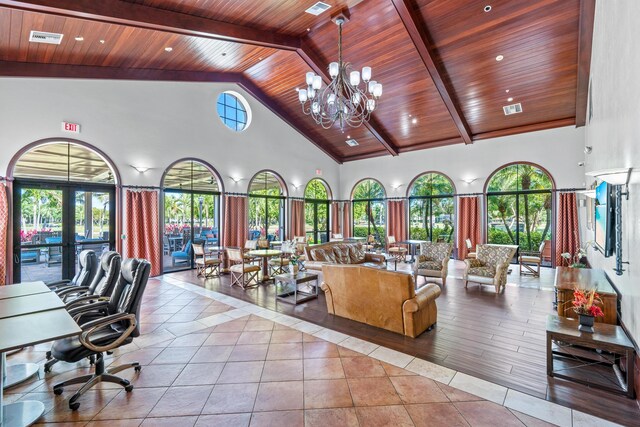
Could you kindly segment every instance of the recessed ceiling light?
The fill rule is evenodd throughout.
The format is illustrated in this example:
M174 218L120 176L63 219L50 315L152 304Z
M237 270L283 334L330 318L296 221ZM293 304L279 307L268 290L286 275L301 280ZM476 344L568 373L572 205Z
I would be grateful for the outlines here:
M81 36L76 36L75 39L77 41L82 41L85 39Z
M227 54L223 52L221 55L224 56L228 55Z
M503 55L500 55L496 56L496 61L500 62L501 61L505 58L504 57Z
M409 113L409 117L412 117L411 113L410 115Z
M102 44L105 44L105 40L102 39L98 41Z
M506 89L505 92L508 93L510 92L510 89Z
M509 97L507 100L508 102L512 102L514 98L513 97Z
M167 52L171 52L173 50L172 47L166 47L163 49Z
M350 135L347 135L347 139L351 139Z
M311 28L307 28L307 32L310 32L311 30Z
M264 59L261 57L259 57L260 62L262 60Z
M491 11L492 9L491 5L486 5L484 8L484 12L486 13Z
M418 122L417 118L413 118L412 121L413 124L416 124Z
M300 89L297 87L295 89L296 92L299 92Z

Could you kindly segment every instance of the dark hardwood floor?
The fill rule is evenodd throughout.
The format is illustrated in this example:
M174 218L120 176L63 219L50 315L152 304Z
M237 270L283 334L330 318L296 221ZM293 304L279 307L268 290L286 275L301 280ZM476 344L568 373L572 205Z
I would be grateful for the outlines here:
M274 300L274 285L262 285L245 291L238 287L229 287L229 276L204 280L191 271L169 273L166 277L194 284L285 314L289 315L433 362L438 364L503 386L626 425L636 424L640 414L636 401L596 390L562 380L548 379L546 372L545 323L547 314L552 314L554 269L544 269L540 278L522 277L518 274L518 267L514 265L504 294L496 295L492 287L470 284L466 290L461 279L463 263L451 260L447 284L438 300L438 322L436 328L413 339L364 324L328 314L322 292L318 299L294 306ZM399 264L398 269L408 269L409 265Z

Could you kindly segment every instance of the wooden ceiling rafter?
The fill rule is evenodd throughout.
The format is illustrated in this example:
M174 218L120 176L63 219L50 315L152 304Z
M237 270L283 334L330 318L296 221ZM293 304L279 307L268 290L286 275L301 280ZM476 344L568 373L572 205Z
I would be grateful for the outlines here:
M440 61L438 61L425 25L413 10L409 0L391 0L428 72L458 131L465 144L473 144L473 139L471 131L458 102L454 95L449 90L448 78L445 70L439 65Z
M324 61L311 49L306 41L302 39L301 45L297 52L300 56L312 69L316 74L321 76L325 84L331 83L331 79L327 72L328 64L324 67L321 65ZM370 122L364 122L363 124L379 142L383 145L387 152L393 156L398 156L398 149L394 146L389 137L382 129L373 116L371 116Z
M579 30L578 51L577 86L576 91L576 127L580 127L586 124L588 108L589 84L592 45L595 15L595 0L581 0L580 5Z

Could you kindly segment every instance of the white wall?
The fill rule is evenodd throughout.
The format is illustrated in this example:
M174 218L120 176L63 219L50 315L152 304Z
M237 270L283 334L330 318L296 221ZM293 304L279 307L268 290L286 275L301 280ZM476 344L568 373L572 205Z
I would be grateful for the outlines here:
M594 267L605 268L622 294L622 320L629 329L636 343L640 344L640 188L640 79L640 56L637 51L640 38L640 2L636 0L597 1L591 68L591 90L593 110L592 118L586 127L586 144L593 147L592 153L586 156L586 170L591 171L611 168L632 167L637 171L631 176L630 199L622 204L623 224L623 261L630 261L621 277L612 272L616 257L604 258L599 252L591 251L589 258ZM583 228L583 237L593 241L593 233ZM591 184L592 178L586 182Z
M402 154L396 157L388 157L369 159L347 163L341 166L340 198L348 199L356 182L363 178L372 177L379 179L385 187L388 197L397 197L406 195L408 185L417 175L427 171L439 171L452 178L458 193L482 192L486 180L493 171L506 163L518 161L527 161L536 163L548 170L555 180L557 188L567 188L582 187L584 182L584 168L577 165L584 160L584 133L583 128L565 127L554 129L479 141L467 146L461 144ZM468 184L462 179L475 179L474 183ZM401 185L396 191L392 188Z
M122 176L123 184L159 186L162 174L168 165L179 158L188 157L202 158L215 167L222 177L227 191L245 192L250 178L260 169L272 169L280 173L289 185L289 196L302 196L304 184L296 191L291 184L300 185L315 177L315 169L320 169L334 192L338 189L339 165L261 104L234 84L53 79L0 78L0 175L6 175L8 163L18 150L36 140L54 137L70 137L90 143L103 151L114 161ZM234 90L244 95L253 111L252 125L244 132L236 133L225 127L216 115L216 101L218 94L225 90ZM81 124L81 133L77 135L61 132L61 121L69 121ZM141 175L129 165L145 166L153 168ZM231 180L231 176L244 179L237 184Z

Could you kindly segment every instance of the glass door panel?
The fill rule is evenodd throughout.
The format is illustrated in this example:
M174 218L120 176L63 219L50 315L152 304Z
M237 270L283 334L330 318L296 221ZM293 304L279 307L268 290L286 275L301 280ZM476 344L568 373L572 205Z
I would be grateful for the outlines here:
M538 251L542 240L551 240L551 195L548 193L537 193L533 194L518 194L518 211L519 215L518 228L518 233L519 249L523 251ZM546 243L550 246L550 241Z
M18 238L15 247L14 261L18 267L14 275L14 282L41 280L47 282L63 279L62 263L63 257L62 225L63 213L63 190L57 189L19 187L16 192L19 196L19 217L15 218L18 222Z
M453 241L454 225L454 205L453 198L435 198L431 199L433 225L432 226L432 236L431 241L438 242L445 242L449 243Z
M187 244L191 239L192 194L185 193L164 191L164 213L163 262L165 272L177 270L191 267L191 258L187 249Z
M353 201L353 237L367 237L369 233L369 224L367 212L368 208L368 201Z
M324 243L328 241L329 227L329 204L327 203L319 202L315 204L317 213L316 216L316 232L315 241L319 243Z
M268 241L281 240L282 235L281 224L281 218L283 207L282 208L283 201L279 198L266 198L266 236Z
M385 201L371 201L369 207L369 215L370 233L368 234L373 234L378 244L384 246L386 243L386 234Z
M193 220L194 228L194 239L204 242L206 247L214 247L219 246L219 240L218 219L219 209L217 204L218 198L216 195L208 194L194 194L193 198L194 204L193 210L194 216Z
M91 191L81 190L75 192L75 224L74 237L76 270L79 267L77 259L81 251L86 250L93 250L99 259L104 251L108 251L111 247L110 234L111 213L113 202L110 192L100 191Z
M410 239L419 240L428 240L429 238L430 217L429 212L429 201L426 199L410 199Z
M518 235L517 231L518 227L518 204L516 195L487 195L488 211L488 243L493 244L499 244L518 245Z
M308 243L312 244L316 243L315 237L316 211L315 203L311 202L305 202L305 235ZM289 237L295 237L294 235Z

